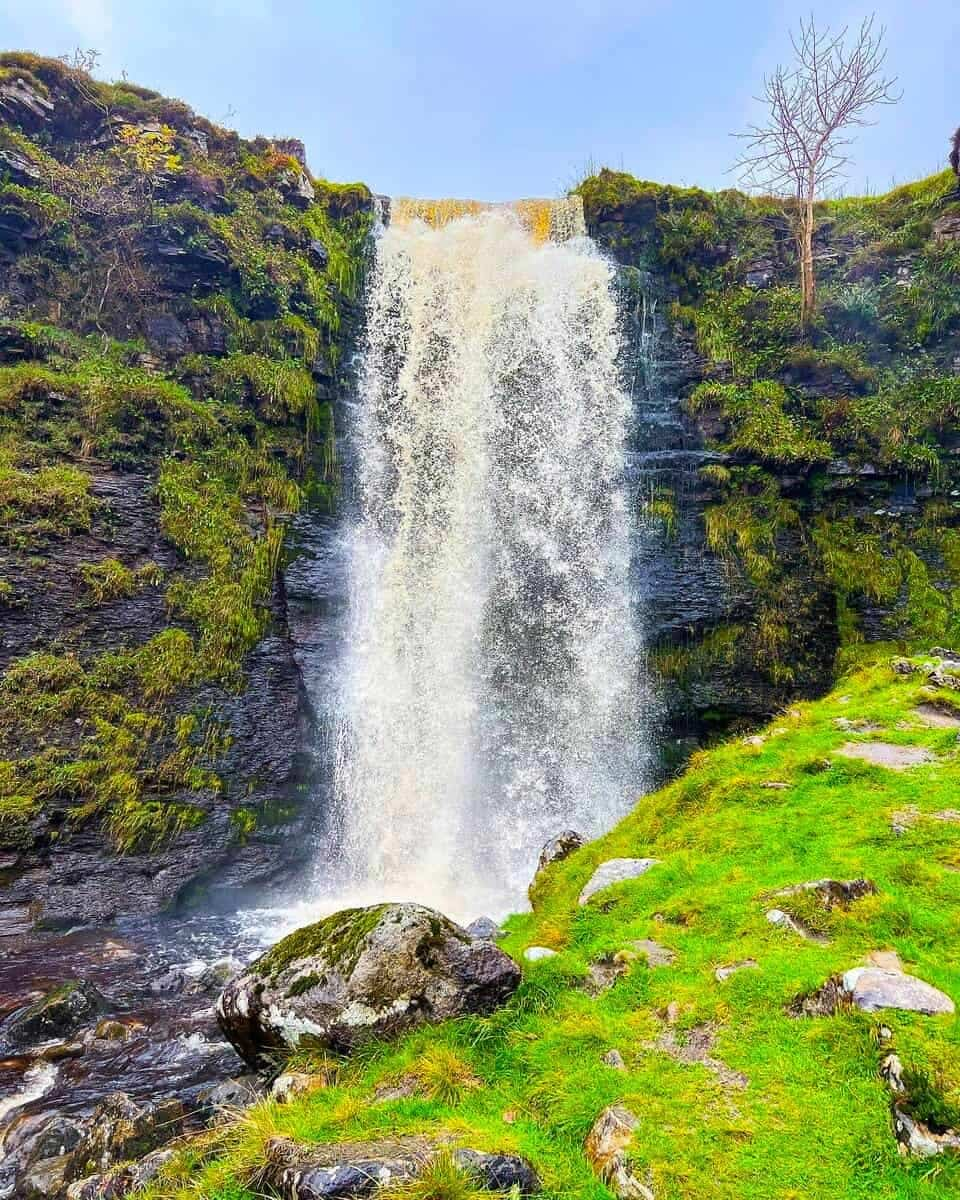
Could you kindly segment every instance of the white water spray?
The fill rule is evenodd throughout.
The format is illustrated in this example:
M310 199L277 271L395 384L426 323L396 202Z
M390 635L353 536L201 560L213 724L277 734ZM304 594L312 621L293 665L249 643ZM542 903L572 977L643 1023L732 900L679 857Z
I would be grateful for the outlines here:
M470 210L424 221L419 209L395 205L394 221L379 237L367 311L367 338L356 439L358 512L349 535L350 606L335 774L335 815L320 871L325 894L366 900L417 899L462 919L519 907L543 841L565 827L598 834L625 812L641 789L646 750L639 640L628 595L632 518L623 476L630 406L618 373L620 338L611 269L582 233L582 216L571 201L548 208Z

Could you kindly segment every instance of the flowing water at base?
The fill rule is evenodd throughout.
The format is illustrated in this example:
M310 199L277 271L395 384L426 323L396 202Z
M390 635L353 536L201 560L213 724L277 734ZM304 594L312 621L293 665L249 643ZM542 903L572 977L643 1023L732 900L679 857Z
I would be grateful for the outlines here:
M482 208L458 202L394 202L391 225L379 235L367 309L367 336L354 441L356 513L348 533L350 609L337 717L334 811L317 868L318 896L336 903L415 898L463 919L519 907L543 840L567 826L593 835L611 826L641 790L646 749L640 640L631 605L629 579L633 519L623 478L630 403L619 378L620 333L612 270L584 235L576 201Z

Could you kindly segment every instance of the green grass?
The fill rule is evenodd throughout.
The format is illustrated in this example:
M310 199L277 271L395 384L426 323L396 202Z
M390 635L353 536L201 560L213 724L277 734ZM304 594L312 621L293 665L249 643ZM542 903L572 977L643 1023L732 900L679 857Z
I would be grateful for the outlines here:
M761 1200L834 1196L850 1200L946 1200L960 1189L960 1160L914 1162L899 1156L890 1125L889 1094L879 1075L879 1025L889 1026L923 1112L942 1117L960 1103L960 1020L890 1012L801 1019L787 1014L791 1002L877 950L897 950L908 970L960 1000L960 826L931 819L930 814L955 805L960 772L956 730L925 728L912 712L928 696L923 675L896 676L883 660L842 678L830 696L781 713L756 744L738 739L696 755L683 775L643 800L619 826L539 877L532 912L510 918L505 948L523 964L524 980L508 1006L488 1018L464 1019L366 1049L343 1065L337 1085L282 1107L263 1103L228 1130L205 1135L149 1194L166 1198L247 1196L266 1138L280 1132L308 1143L412 1133L449 1136L461 1144L524 1154L543 1176L547 1197L607 1197L582 1155L584 1138L603 1106L622 1102L641 1118L630 1155L663 1200ZM818 877L852 878L863 875L875 882L879 891L845 908L814 912L808 896L792 904L830 943L808 942L768 924L766 910L791 903L774 891ZM676 1006L675 1036L708 1022L717 1032L714 1056L750 1079L745 1090L727 1091L704 1065L678 1061L656 1046L669 1006ZM674 964L652 969L639 960L610 990L593 999L581 985L589 965L649 936L676 952ZM937 762L899 772L836 756L844 742L876 739L929 748ZM576 896L599 862L618 856L653 856L661 863L641 878L609 889L580 909ZM405 1076L418 1081L414 1095L374 1103L376 1086ZM521 951L533 943L558 949L558 957L530 965ZM920 816L901 836L892 830L891 814L912 806ZM750 958L759 966L717 982L716 967ZM600 1058L614 1046L624 1055L626 1073L606 1067ZM868 721L878 728L865 733L837 727L837 719Z

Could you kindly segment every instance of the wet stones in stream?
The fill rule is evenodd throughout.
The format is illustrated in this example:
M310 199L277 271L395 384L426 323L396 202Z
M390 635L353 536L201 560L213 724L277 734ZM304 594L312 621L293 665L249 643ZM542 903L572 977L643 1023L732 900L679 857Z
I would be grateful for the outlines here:
M8 1053L22 1050L41 1042L67 1038L108 1010L108 1001L92 984L79 980L65 983L53 989L34 1002L13 1012L0 1027L0 1047Z

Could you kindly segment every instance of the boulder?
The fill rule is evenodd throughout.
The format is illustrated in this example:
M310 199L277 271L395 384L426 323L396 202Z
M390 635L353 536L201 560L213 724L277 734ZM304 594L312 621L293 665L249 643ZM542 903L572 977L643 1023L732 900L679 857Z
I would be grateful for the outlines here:
M859 967L846 971L842 978L842 988L852 1003L863 1011L872 1012L887 1008L918 1012L927 1015L952 1014L955 1010L954 1002L947 995L918 978L898 971L881 969L876 967Z
M417 904L405 903L342 911L291 934L228 983L217 1004L217 1017L226 1036L246 1060L257 1067L303 1043L345 1053L365 1041L395 1036L415 1026L472 1013L487 1014L506 1001L520 983L520 972L516 963L491 942L473 940L465 930L437 912Z
M175 1152L171 1147L153 1151L137 1161L121 1164L107 1171L94 1174L70 1184L66 1191L66 1200L117 1200L138 1191L155 1178L163 1166L173 1158Z
M68 1176L72 1181L88 1181L90 1175L107 1173L114 1165L140 1159L174 1139L183 1131L186 1111L182 1102L175 1098L140 1104L124 1093L115 1093L94 1108L89 1124L72 1152ZM69 1200L82 1200L110 1193L76 1190Z
M72 981L57 987L32 1004L14 1012L5 1022L2 1028L2 1043L12 1050L22 1049L38 1042L65 1038L74 1033L83 1025L104 1013L108 1006L105 997L92 985L84 981Z
M330 1144L304 1146L287 1137L274 1137L266 1144L264 1180L285 1200L314 1200L371 1195L381 1187L407 1184L419 1178L442 1153L479 1188L490 1192L523 1196L533 1195L540 1190L540 1182L534 1169L525 1159L509 1154L483 1152L468 1148L450 1149L417 1137L400 1137L380 1142Z
M595 894L615 884L642 876L660 861L652 858L618 858L609 860L599 865L580 893L578 904L582 907Z

